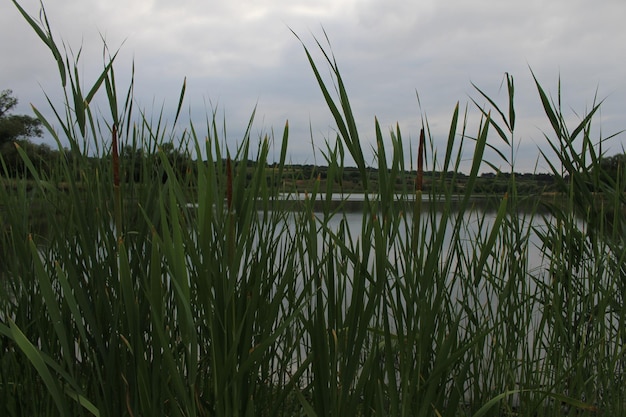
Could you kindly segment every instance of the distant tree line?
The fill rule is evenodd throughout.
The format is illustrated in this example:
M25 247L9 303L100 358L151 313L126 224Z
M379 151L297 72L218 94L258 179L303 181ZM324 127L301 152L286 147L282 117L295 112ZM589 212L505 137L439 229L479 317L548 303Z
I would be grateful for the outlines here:
M601 163L601 171L608 179L617 180L619 177L624 175L624 169L626 169L626 153L621 153L608 157L602 158Z
M15 115L9 113L18 105L18 100L13 95L13 91L8 89L0 92L0 146L12 141L34 137L41 137L43 133L41 126L41 122L37 119L26 115Z
M11 90L3 90L0 94L0 172L3 176L26 178L31 176L17 148L21 148L27 155L40 176L48 178L59 165L61 159L70 162L73 156L68 149L53 149L47 144L34 144L30 139L43 136L41 121L28 115L16 115L12 113L18 102ZM159 145L160 156L156 149L148 150L134 145L123 145L120 150L120 165L123 181L139 183L156 180L167 181L168 173L161 162L164 155L173 172L185 184L192 185L197 163L182 145L177 147L172 143L166 142ZM558 191L557 182L552 174L544 173L514 173L499 172L481 174L475 183L475 192L485 194L502 194L508 191L511 175L515 175L518 192L524 194L535 194ZM327 181L328 167L309 164L293 164L286 167L282 184L308 189L313 181ZM623 174L626 161L626 153L622 153L600 159L599 173L600 181L610 184ZM334 186L338 191L351 192L362 192L361 174L356 167L343 167L340 178L336 178ZM461 191L467 178L463 173L430 171L424 173L424 191L428 192L430 183L437 178L447 180L456 191ZM416 176L416 170L401 173L396 180L397 191L412 189ZM377 185L378 169L371 167L367 170L373 192ZM256 166L256 161L245 161L248 167ZM276 179L268 176L268 184ZM97 158L89 158L95 165ZM110 155L103 158L111 159Z
M24 149L31 158L35 167L43 171L48 170L55 156L54 151L47 145L35 145L28 140L31 138L43 136L43 131L41 127L41 122L37 119L27 115L19 115L11 114L19 102L14 96L12 90L8 89L0 92L0 152L5 169L10 176L23 176L25 172L25 167L22 160L17 151L18 146Z

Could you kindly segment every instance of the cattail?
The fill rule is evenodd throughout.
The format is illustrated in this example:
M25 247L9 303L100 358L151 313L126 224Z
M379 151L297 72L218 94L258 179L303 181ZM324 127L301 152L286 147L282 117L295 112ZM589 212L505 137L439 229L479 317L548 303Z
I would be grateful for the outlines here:
M233 189L232 191L233 183L233 176L230 156L228 156L226 163L226 193L227 215L228 220L227 227L227 233L226 237L227 241L227 248L226 246L228 264L233 265L235 249L235 216L232 210Z
M227 158L226 165L226 195L227 205L228 211L230 211L232 207L232 184L233 180L232 175L231 161L230 156Z
M113 179L113 183L114 187L120 187L119 161L118 145L117 134L117 128L116 124L113 124L112 131L112 157Z
M424 133L424 129L422 127L420 134L419 144L418 151L418 163L416 183L416 191L422 191L423 183L423 173L424 151L425 137Z
M122 207L120 187L119 158L118 147L117 128L116 124L113 124L112 131L112 158L113 180L114 204L114 212L115 226L118 243L122 243Z

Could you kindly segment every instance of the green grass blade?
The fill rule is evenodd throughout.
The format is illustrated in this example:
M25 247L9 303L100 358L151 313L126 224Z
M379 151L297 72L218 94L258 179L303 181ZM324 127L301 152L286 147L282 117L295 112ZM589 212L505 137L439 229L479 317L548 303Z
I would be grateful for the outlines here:
M62 400L63 396L57 380L53 377L38 350L27 338L13 321L9 320L9 326L12 338L25 355L41 377L57 407L61 416L67 415L65 406Z

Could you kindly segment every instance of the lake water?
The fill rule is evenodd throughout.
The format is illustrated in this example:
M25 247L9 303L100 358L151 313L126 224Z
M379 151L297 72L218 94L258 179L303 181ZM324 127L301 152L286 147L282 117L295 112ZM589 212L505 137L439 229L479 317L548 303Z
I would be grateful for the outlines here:
M470 208L460 215L456 210L460 202L460 198L453 196L451 200L450 212L450 220L446 226L444 241L445 253L453 237L453 228L451 222L455 221L461 216L460 222L464 225L459 230L459 239L467 244L468 250L473 250L472 242L477 238L490 232L496 218L499 201L491 197L474 196L470 199ZM326 201L326 196L318 196L317 201L313 203L314 211L319 223L327 224L329 229L337 229L341 223L347 225L351 236L354 240L359 239L362 231L364 194L332 194L330 199ZM517 221L523 234L528 237L528 253L529 269L541 268L544 262L541 249L542 243L536 232L545 229L554 220L546 209L540 205L532 207L535 202L531 201L525 205L517 208L518 217ZM422 225L425 229L427 240L431 237L433 225L439 225L445 204L442 200L432 201L428 195L422 195L421 216ZM279 195L278 201L293 209L293 202L301 202L309 196L303 194ZM407 222L413 223L411 208L415 200L415 195L406 195L401 198L403 204L408 203L406 211L403 215L403 219ZM330 205L330 210L339 210L326 219L322 210L326 205ZM406 237L399 233L398 238L402 239ZM371 200L376 197L372 195Z

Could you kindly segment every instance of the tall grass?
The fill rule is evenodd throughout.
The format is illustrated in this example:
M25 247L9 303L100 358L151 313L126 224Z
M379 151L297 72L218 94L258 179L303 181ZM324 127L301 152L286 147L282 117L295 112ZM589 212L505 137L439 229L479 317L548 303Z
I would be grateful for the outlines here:
M79 63L61 55L44 14L41 24L13 2L56 58L67 100L62 110L53 107L56 120L47 120L34 109L58 144L70 141L70 153L44 178L21 152L34 181L16 180L12 187L0 187L2 274L0 322L0 402L3 415L358 416L469 416L502 415L538 416L624 414L626 322L623 213L626 177L606 178L590 128L597 106L572 130L566 124L559 104L555 105L537 81L538 98L554 131L545 136L560 160L550 168L560 181L562 199L548 204L549 214L542 223L537 201L531 211L522 211L513 174L506 194L496 197L494 214L473 208L473 186L484 165L484 150L506 144L512 155L498 154L514 171L515 122L513 78L507 75L508 96L505 109L477 89L478 95L487 101L476 133L467 132L468 113L454 107L444 157L440 161L426 119L418 146L416 168L405 166L406 144L399 127L388 133L391 145L388 149L382 129L375 123L378 184L373 187L342 76L329 48L317 44L333 78L327 82L308 47L303 49L337 126L337 138L326 142L327 187L314 180L312 189L288 211L274 196L295 191L283 188L290 126L286 123L281 137L250 138L250 127L236 149L228 148L215 114L209 115L206 130L193 126L180 133L176 127L186 88L183 83L174 125L167 127L163 113L154 118L133 110L133 86L119 96L112 56L88 91L77 70ZM333 182L340 183L346 153L356 162L365 190L360 227L350 227L346 212L332 203ZM460 196L454 193L457 177L425 172L424 165L456 173L466 152L472 152L471 172ZM171 151L185 154L187 145L206 157L181 172ZM416 183L398 195L394 184L407 171L416 172ZM106 94L110 114L95 113L90 104L97 94ZM538 236L543 261L540 267L529 266L534 236ZM281 144L277 164L269 165L273 141Z

